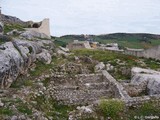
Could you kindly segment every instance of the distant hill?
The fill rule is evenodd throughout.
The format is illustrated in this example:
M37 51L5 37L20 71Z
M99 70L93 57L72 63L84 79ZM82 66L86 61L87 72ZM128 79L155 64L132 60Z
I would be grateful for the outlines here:
M114 33L112 34L95 35L67 35L56 38L56 42L59 44L63 45L64 46L70 42L76 39L79 40L83 41L85 40L96 41L102 43L110 43L115 42L119 44L119 45L123 47L138 48L149 48L156 45L160 45L160 35L153 34L141 33Z

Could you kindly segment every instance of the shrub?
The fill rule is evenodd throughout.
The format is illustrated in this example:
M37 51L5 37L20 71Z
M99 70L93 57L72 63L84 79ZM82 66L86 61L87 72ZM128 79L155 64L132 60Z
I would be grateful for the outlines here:
M120 119L122 115L120 114L124 111L125 105L121 100L116 100L110 99L108 100L101 100L99 107L100 110L105 118L108 117L110 117L115 120L117 119L118 120Z

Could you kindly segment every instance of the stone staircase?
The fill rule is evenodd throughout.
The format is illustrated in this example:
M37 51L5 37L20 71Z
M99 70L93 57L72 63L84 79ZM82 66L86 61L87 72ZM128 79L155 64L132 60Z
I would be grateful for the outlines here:
M83 105L92 103L97 100L104 98L112 98L114 93L112 91L109 86L109 85L110 84L103 80L103 76L102 75L98 75L94 74L94 75L83 76L81 75L76 77L73 80L77 82L77 85L73 84L71 84L75 82L71 82L69 85L67 82L67 85L61 84L55 86L51 85L53 87L51 88L50 86L50 90L52 94L52 97L58 101L60 101L64 104L69 105L67 104L76 105ZM65 82L67 81L66 79Z

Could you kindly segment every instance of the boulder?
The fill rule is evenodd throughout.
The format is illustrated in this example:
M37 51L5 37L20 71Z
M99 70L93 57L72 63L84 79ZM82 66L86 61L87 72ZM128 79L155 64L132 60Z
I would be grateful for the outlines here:
M45 64L50 64L52 60L51 54L48 52L48 50L43 49L41 53L39 54L37 54L37 59Z
M70 54L62 50L58 49L57 52L58 55L62 55L67 56Z
M19 30L15 29L11 31L6 34L10 36L16 35L19 35L23 33L22 31L17 31Z
M159 74L160 76L160 72L153 70L149 69L145 69L137 67L133 67L131 71L132 76L135 76L133 75L141 73L144 74L144 73L147 74Z
M154 79L149 81L147 86L148 90L148 93L149 95L160 94L160 75L157 76L156 75Z
M134 85L139 87L136 89L141 89L141 93L143 91L147 91L147 94L152 95L156 94L160 94L160 75L152 74L154 75L150 74L137 74L132 78L131 82L131 85Z
M114 66L112 66L112 65L108 63L107 65L106 63L106 69L107 71L111 71L114 70Z
M95 67L95 71L98 72L104 69L105 68L105 64L102 62L98 63Z
M70 49L66 48L60 46L59 48L61 48L59 49L65 52L69 52L69 50Z

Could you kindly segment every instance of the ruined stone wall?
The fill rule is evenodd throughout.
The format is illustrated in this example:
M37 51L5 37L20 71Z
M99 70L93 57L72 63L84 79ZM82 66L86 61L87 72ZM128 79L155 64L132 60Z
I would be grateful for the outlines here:
M156 46L154 47L153 47L149 49L144 50L143 53L143 57L147 58L151 58L155 59L160 60L160 46Z
M150 58L160 60L160 46L156 46L142 51L130 50L126 50L125 49L124 54L131 55L139 57Z
M61 76L52 77L51 80L52 81L50 86L49 87L52 97L58 101L62 102L63 104L80 105L90 104L94 102L103 98L107 99L110 98L115 98L126 99L130 98L126 91L124 90L123 86L114 79L107 71L103 71L102 73L94 74L83 74L68 76L67 75Z
M71 43L67 45L67 48L71 50L82 49L86 48L85 47L83 43Z
M137 51L129 50L125 50L124 53L125 54L139 57L143 57L143 51Z
M60 76L56 78L53 77L51 80L53 82L54 86L53 88L52 82L49 88L51 92L52 97L58 101L62 102L63 104L80 105L90 104L100 99L104 98L108 99L109 98L117 98L117 94L114 87L116 87L101 74L81 74L77 75L73 76L75 77Z
M41 23L40 27L36 28L26 28L26 30L33 31L41 33L43 33L49 37L50 38L51 38L50 31L49 19L44 19Z
M116 98L125 99L129 99L130 97L127 92L122 85L113 78L108 72L104 70L105 71L102 71L103 76L106 82L107 81L109 84L110 89L111 87L113 94L114 92L114 97Z
M129 107L131 106L138 107L142 105L147 102L151 102L150 101L155 103L157 106L158 107L159 106L160 108L160 95L156 95L152 96L148 96L134 97L130 98L132 99L125 100L126 106Z

